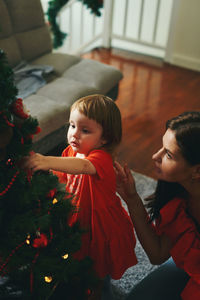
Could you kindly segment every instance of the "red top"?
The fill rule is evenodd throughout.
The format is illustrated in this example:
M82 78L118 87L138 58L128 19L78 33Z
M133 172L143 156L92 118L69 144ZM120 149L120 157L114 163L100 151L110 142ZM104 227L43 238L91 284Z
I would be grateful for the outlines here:
M195 224L191 217L187 214L186 209L186 203L184 199L175 198L175 199L166 204L160 211L161 215L161 222L156 226L159 234L165 233L172 241L173 245L171 251L171 255L174 261L178 267L183 269L187 272L191 279L188 282L181 295L183 300L200 300L200 233L198 232Z
M102 278L109 274L114 279L119 279L128 268L136 264L137 260L134 251L136 241L134 234L133 225L129 216L121 204L120 198L116 194L116 176L113 168L112 157L106 152L102 150L92 150L86 158L95 166L97 173L94 175L88 175L84 174L78 175L73 175L60 172L55 172L61 182L66 184L66 190L73 193L75 197L73 201L80 208L78 212L73 214L69 222L70 225L79 220L82 227L88 230L87 234L83 234L81 250L77 253L76 257L80 259L88 255L94 260L94 267L99 277ZM75 157L76 153L72 149L70 145L63 151L62 156L66 156Z

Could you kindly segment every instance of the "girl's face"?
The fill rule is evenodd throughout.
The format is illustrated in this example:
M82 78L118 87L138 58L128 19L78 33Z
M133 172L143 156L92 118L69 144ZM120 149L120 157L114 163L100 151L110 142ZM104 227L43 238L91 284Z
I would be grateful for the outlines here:
M102 140L102 134L103 130L101 125L99 124L94 120L90 119L84 115L85 114L80 113L78 109L73 109L70 114L69 124L68 135L67 133L68 142L71 146L74 151L78 153L84 154L85 156L88 155L91 150L97 149L103 146L106 142L103 138Z
M152 159L154 160L155 164L156 171L158 178L158 179L167 181L172 182L177 182L183 185L185 181L191 180L192 176L193 169L187 162L182 155L181 151L176 141L175 135L173 131L169 129L168 129L164 135L163 138L163 145L161 149L156 153L153 155Z

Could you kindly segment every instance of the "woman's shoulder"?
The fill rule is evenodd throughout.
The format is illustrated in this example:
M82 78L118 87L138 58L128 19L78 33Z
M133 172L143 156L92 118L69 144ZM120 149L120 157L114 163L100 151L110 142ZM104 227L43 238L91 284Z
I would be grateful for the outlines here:
M182 198L175 197L170 201L160 210L160 214L162 218L164 218L169 221L178 215L180 211L185 211L186 209L186 200Z
M192 231L196 231L196 227L193 220L192 219L187 212L187 207L186 200L181 198L174 198L163 207L160 212L160 219L157 223L158 228L160 232L164 232L172 236L176 237L182 233L187 231L188 229Z
M180 198L174 198L161 208L160 212L160 216L156 223L157 227L162 231L163 229L167 227L167 228L172 224L177 221L181 214L181 217L183 217L183 215L186 215L186 203L184 199Z

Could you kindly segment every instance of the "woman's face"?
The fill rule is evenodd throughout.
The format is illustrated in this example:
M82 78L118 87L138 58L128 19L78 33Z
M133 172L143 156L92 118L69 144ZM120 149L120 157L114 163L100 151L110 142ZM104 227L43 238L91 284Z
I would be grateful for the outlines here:
M181 151L176 141L175 135L173 131L172 130L168 129L164 135L163 138L163 145L161 149L156 153L152 156L153 161L154 159L156 172L158 179L167 181L172 182L177 182L183 185L185 181L191 180L192 176L193 169L187 162L182 155Z

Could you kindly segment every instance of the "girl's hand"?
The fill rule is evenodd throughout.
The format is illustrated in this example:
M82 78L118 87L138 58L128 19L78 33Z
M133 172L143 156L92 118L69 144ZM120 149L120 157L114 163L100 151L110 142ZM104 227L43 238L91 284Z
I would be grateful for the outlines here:
M25 158L23 163L23 167L26 169L30 169L34 172L39 170L43 170L45 171L49 170L48 161L48 157L40 154L39 153L35 153Z
M126 164L123 168L118 162L115 161L114 166L116 174L117 190L117 191L119 194L127 204L131 203L133 200L133 199L137 194L136 188L135 186L135 182L130 170Z

